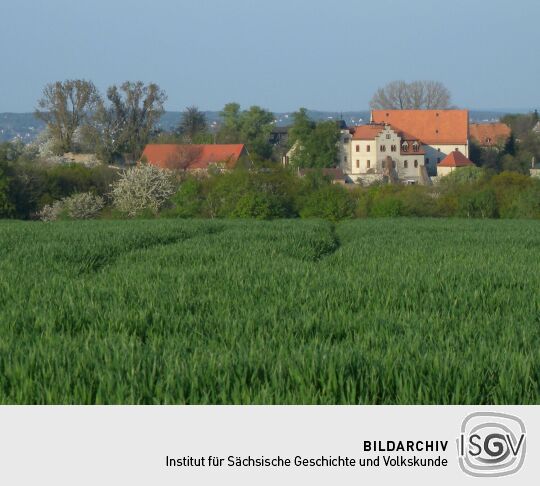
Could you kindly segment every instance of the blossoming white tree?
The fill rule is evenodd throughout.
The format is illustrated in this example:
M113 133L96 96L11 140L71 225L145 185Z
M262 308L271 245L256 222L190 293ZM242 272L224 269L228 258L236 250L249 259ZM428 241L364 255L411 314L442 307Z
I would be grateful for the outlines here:
M38 215L42 221L53 221L57 220L63 215L72 219L90 219L95 218L105 205L103 198L90 193L78 193L54 202L53 204L44 206Z
M175 186L171 171L162 169L150 165L142 164L124 171L118 180L113 184L111 193L115 207L120 211L131 217L137 216L147 210L156 214L163 205L175 192Z

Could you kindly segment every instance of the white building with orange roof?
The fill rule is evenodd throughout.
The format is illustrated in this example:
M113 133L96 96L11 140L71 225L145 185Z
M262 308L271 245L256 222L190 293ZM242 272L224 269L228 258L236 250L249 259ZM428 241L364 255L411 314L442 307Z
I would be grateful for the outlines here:
M437 171L438 176L444 176L449 174L461 168L466 167L471 167L475 165L470 161L467 157L457 150L450 154L442 161L438 164Z
M469 119L467 110L372 110L370 124L343 130L340 145L340 166L351 182L372 181L377 175L381 178L385 176L409 183L424 183L429 181L428 175L437 176L437 165L448 155L457 150L468 158L469 148Z

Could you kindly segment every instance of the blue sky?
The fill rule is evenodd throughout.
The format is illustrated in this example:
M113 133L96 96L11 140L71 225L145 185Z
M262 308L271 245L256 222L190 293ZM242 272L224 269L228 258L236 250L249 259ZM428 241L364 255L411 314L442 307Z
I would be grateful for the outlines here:
M215 110L232 100L245 106L257 104L275 111L288 111L303 106L313 109L341 111L366 109L374 89L394 79L434 79L444 82L451 91L456 105L473 109L531 108L540 106L540 0L351 0L344 2L332 0L45 0L0 0L0 111L32 111L46 82L71 78L90 78L102 91L111 84L140 79L158 83L168 93L167 110L180 110L193 103L202 109Z

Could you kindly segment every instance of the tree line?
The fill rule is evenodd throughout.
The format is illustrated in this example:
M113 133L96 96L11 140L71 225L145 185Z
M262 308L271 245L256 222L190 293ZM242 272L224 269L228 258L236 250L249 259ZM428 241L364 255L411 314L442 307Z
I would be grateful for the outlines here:
M410 216L415 217L514 218L540 218L540 179L512 171L501 172L477 167L464 168L443 178L435 186L415 186L382 184L348 187L333 183L321 170L313 169L300 178L294 168L277 166L247 169L242 167L226 172L211 170L207 175L195 175L179 171L162 170L150 165L141 164L123 170L102 164L91 167L74 164L60 165L34 164L25 151L6 143L0 145L0 218L40 219L44 221L97 218L248 218L263 219L313 217L337 221L349 218Z
M46 140L52 153L58 155L73 152L94 152L100 161L109 164L137 161L147 143L172 143L195 144L208 143L245 144L253 160L257 163L272 161L277 162L297 141L303 155L296 160L297 165L331 167L336 163L339 132L332 122L313 123L307 119L306 110L302 109L294 115L296 129L285 147L276 147L270 143L270 135L275 126L275 115L268 110L255 105L245 110L236 102L226 104L220 114L221 121L217 129L211 129L204 114L194 105L185 109L177 127L168 133L159 126L167 95L156 83L127 82L109 87L104 97L92 82L87 80L65 80L46 85L38 102L35 116L46 123Z

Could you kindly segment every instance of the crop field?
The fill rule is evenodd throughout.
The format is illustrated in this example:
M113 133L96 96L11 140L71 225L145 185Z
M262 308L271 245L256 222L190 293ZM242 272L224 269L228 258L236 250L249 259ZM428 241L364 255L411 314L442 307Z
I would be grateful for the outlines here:
M100 221L45 223L0 221L0 403L9 404L526 404L540 404L540 222L531 221L402 219L357 220L333 225L324 221L288 220L274 222L207 220Z

